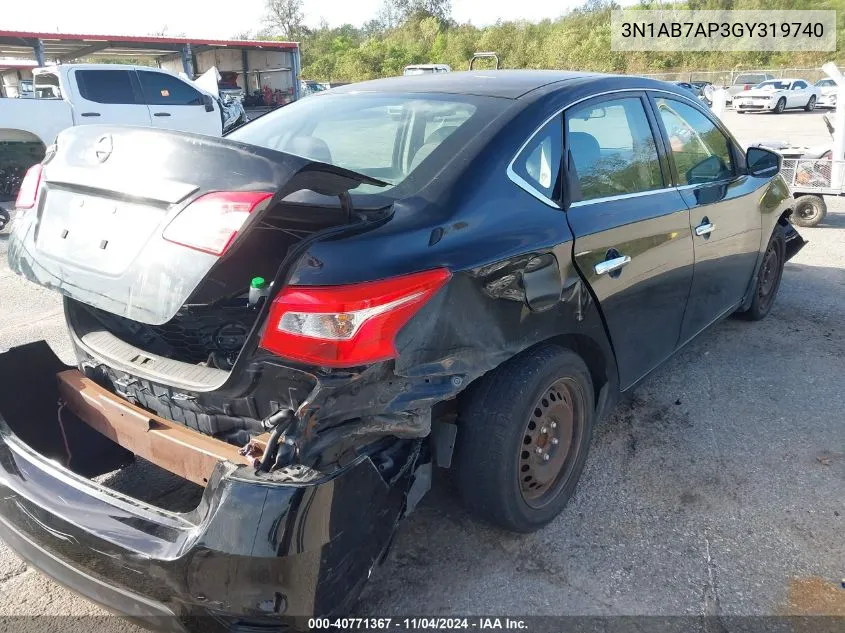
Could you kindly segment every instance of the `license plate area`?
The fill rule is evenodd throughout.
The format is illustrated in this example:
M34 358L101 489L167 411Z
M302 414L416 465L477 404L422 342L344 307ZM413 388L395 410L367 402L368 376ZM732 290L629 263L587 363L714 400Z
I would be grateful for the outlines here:
M160 225L166 213L165 209L147 205L57 189L48 189L43 192L44 200L40 215L36 237L36 247L39 252L53 259L108 275L117 276L125 271Z

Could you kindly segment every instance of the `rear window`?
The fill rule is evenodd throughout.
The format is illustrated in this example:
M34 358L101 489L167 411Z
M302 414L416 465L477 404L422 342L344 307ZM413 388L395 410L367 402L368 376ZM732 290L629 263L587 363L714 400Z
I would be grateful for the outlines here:
M462 96L457 100L447 96L424 96L393 94L327 94L311 99L301 100L262 117L230 134L227 138L281 151L352 170L398 186L425 166L441 166L472 138L485 117L479 116L479 108L489 110L482 98ZM352 193L383 193L387 189L363 184Z
M757 84L766 80L769 79L769 76L762 74L742 74L738 75L734 82L735 85L744 84Z
M35 97L43 99L58 99L62 98L58 75L51 72L42 72L34 75L34 85Z

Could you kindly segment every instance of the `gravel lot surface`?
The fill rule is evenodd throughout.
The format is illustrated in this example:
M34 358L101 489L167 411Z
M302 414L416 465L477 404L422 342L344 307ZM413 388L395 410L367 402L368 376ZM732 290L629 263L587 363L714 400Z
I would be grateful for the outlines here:
M800 230L810 243L787 267L771 317L758 324L729 319L702 336L654 374L597 427L586 471L575 497L561 517L536 535L517 536L480 524L461 509L443 476L415 514L402 526L387 562L375 572L357 608L363 614L512 614L753 615L827 613L845 615L845 591L838 586L845 572L845 426L842 419L845 408L845 344L840 328L845 327L845 199L828 199L831 211L822 227ZM44 338L65 361L71 360L57 295L26 282L9 271L5 259L6 239L0 234L0 348ZM0 630L11 615L101 615L102 610L33 570L0 543ZM819 113L728 115L724 119L742 143L771 138L818 145L829 140ZM66 620L42 620L32 630L73 630ZM134 629L127 622L114 618L100 621L99 628Z

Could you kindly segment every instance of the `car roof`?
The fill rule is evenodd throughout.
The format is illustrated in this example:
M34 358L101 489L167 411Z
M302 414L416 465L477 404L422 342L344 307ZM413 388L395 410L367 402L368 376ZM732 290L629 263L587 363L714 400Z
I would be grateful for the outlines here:
M544 86L579 79L608 77L600 74L551 70L478 70L437 74L394 77L357 83L333 89L332 93L373 92L442 93L487 96L515 99Z

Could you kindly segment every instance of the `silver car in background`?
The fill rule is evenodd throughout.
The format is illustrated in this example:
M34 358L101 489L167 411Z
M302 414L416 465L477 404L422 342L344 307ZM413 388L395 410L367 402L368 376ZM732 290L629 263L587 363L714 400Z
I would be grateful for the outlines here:
M734 97L742 92L750 90L762 82L774 79L774 76L768 73L758 72L752 72L750 73L742 73L736 76L732 85L727 87L727 101L731 102Z

